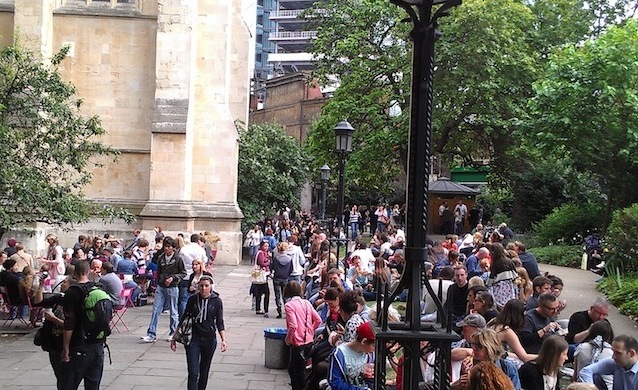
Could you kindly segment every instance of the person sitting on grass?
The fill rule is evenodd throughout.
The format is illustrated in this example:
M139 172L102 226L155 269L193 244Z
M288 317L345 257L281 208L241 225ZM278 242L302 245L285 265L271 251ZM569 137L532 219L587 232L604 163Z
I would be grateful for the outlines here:
M374 368L375 334L369 321L359 325L356 330L356 336L355 340L344 343L337 347L329 359L329 367L328 382L332 390L360 390L373 388Z

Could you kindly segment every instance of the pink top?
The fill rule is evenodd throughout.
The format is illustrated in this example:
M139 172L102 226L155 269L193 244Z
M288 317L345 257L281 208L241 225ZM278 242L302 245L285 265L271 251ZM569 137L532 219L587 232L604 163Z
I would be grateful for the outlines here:
M285 304L286 322L287 330L286 343L295 346L300 346L308 344L312 342L314 338L314 331L318 328L322 321L320 317L310 302L297 296Z
M267 272L270 272L270 255L267 251L259 250L257 257L257 264L259 267Z

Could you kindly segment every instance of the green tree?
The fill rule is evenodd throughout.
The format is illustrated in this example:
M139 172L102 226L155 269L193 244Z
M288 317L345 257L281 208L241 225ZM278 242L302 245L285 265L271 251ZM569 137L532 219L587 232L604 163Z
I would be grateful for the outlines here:
M338 75L340 84L333 97L324 107L323 116L316 122L309 140L309 151L317 160L334 161L332 150L332 128L339 120L347 118L356 129L353 154L348 159L348 180L354 184L376 189L381 196L391 197L395 180L405 169L406 158L411 45L406 39L411 25L400 22L404 15L399 8L384 0L344 1L333 0L316 6L322 9L311 15L319 34L313 43L318 65L317 76L322 83ZM533 19L530 9L513 0L468 0L440 24L444 37L437 42L433 134L433 153L447 155L450 161L455 158L471 161L478 156L504 155L504 151L510 142L511 126L521 113L525 101L531 94L531 85L535 78L536 54L528 43Z
M296 139L285 134L283 128L278 125L267 125L255 124L247 126L237 123L239 134L238 191L238 203L245 216L241 230L246 231L251 225L257 222L262 214L269 215L287 206L298 206L301 188L307 180L309 162L301 147Z
M527 169L520 143L525 135L517 131L527 116L527 101L533 94L532 84L543 77L549 55L556 48L585 41L588 37L597 36L613 23L625 23L635 9L636 0L620 0L612 3L604 0L549 0L525 2L514 0L467 0L440 21L439 29L443 36L436 43L432 153L448 164L473 165L477 159L490 161L497 186L509 188L515 181L514 173ZM308 27L319 32L312 44L317 66L315 77L322 83L339 82L334 96L324 107L322 117L314 124L307 150L317 160L335 165L332 127L341 120L348 119L355 128L354 149L348 160L347 175L349 185L370 189L370 198L391 197L396 194L397 180L405 170L406 156L411 47L408 37L411 24L399 22L406 16L401 9L385 0L331 0L318 3L308 16L312 23ZM547 210L560 205L548 204Z
M327 162L331 167L337 167L337 157L334 152L334 126L341 120L347 119L355 129L352 154L348 156L347 170L348 192L353 187L368 188L368 194L364 198L375 199L391 196L393 192L392 184L404 169L406 149L409 74L404 74L409 67L411 46L405 40L408 36L408 26L400 21L401 15L398 9L387 1L371 0L331 0L319 3L306 15L310 21L309 28L317 30L317 36L312 42L317 70L313 75L320 84L333 84L337 75L339 86L333 96L325 105L321 116L314 124L306 148L315 161Z
M43 222L60 226L85 222L94 217L109 219L119 217L129 219L129 213L86 199L81 189L91 181L91 172L100 158L113 158L117 155L116 151L98 140L106 133L97 116L84 117L79 113L83 102L75 96L76 88L63 80L57 68L66 55L68 48L63 49L52 58L49 65L44 65L41 59L18 44L4 48L0 53L0 155L2 159L0 166L0 236L7 230L26 223Z
M582 45L571 45L551 56L546 76L534 85L536 96L529 102L532 118L528 136L537 140L537 146L547 153L562 156L573 165L577 171L590 173L596 180L607 197L606 222L614 207L625 206L634 202L638 198L633 184L638 178L638 72L638 21L630 20L623 26L612 27L597 39L588 41Z

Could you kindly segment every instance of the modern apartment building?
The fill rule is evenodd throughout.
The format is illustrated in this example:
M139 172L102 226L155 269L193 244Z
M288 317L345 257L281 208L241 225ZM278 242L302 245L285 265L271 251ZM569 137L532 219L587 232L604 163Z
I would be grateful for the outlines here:
M311 56L309 49L310 40L316 35L316 31L305 31L304 26L306 22L300 17L301 13L309 8L316 2L322 0L258 0L257 21L257 38L255 58L255 80L264 80L291 73L312 69Z

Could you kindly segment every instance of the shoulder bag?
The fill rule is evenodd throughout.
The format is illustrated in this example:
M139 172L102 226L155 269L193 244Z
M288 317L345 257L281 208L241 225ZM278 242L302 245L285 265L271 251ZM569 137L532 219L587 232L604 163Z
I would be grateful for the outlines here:
M173 336L173 340L184 345L184 346L188 346L192 338L192 331L193 319L190 314L186 314L183 320L177 329Z
M253 268L253 270L249 276L249 278L252 284L266 284L267 282L267 272L257 265Z

